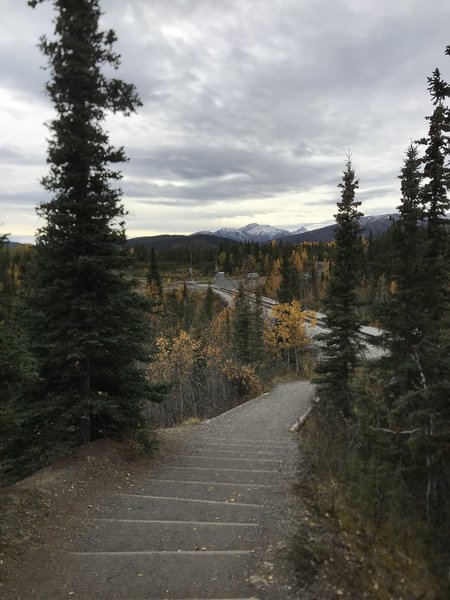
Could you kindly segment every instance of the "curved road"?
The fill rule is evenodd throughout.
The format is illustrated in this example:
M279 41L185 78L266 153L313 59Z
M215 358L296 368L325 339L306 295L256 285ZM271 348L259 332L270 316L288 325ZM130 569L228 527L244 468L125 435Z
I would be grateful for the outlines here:
M362 358L368 360L380 358L387 352L379 345L378 341L383 334L383 331L374 327L364 326L360 328L361 350ZM236 282L234 281L226 281L228 288L213 285L211 287L214 292L225 300L228 304L232 304L235 298ZM307 324L306 329L309 336L313 338L327 331L324 326L325 314L313 311L316 316L317 322L315 326ZM263 297L263 309L265 318L270 317L271 313L271 307L275 306L279 303L271 298ZM205 284L192 284L194 289L205 289L209 286ZM222 286L224 282L220 282Z

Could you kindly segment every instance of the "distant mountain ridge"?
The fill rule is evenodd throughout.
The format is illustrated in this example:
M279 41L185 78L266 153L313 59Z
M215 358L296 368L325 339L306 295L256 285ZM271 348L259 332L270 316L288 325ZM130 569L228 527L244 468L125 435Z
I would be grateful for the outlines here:
M304 226L293 232L268 225L260 225L256 223L252 223L240 228L223 228L215 232L201 231L188 235L170 235L148 236L129 239L128 243L132 245L143 244L149 246L154 246L156 250L179 247L212 247L219 248L224 242L239 243L253 242L266 243L272 240L285 243L320 242L331 242L334 238L335 223L330 225L309 231ZM396 213L392 214L372 215L362 217L361 222L364 237L368 238L371 236L376 237L387 231L399 215Z
M360 224L362 228L362 233L363 237L368 238L371 236L376 237L386 232L396 219L400 218L398 213L392 213L388 214L363 216L360 220ZM336 223L300 234L292 234L283 238L283 242L290 243L313 242L331 242L334 238L334 232L336 227Z
M285 243L320 242L331 242L334 238L335 223L323 227L308 231L305 227L301 227L295 231L290 231L269 225L260 225L256 223L251 223L241 228L223 228L215 232L201 231L189 235L177 234L163 234L155 236L145 236L128 239L127 243L131 246L141 245L152 246L157 250L165 250L171 248L186 248L205 247L220 248L225 243L242 243L251 242L266 243L272 240ZM368 238L371 236L376 237L386 232L395 220L399 218L398 212L378 215L369 215L362 217L361 222L364 237ZM25 244L24 243L8 241L7 246L13 247ZM447 217L450 223L450 213Z
M294 231L290 231L285 229L269 225L261 225L257 223L251 223L241 228L223 228L214 232L204 231L198 232L192 235L205 234L209 234L240 242L255 242L262 243L292 235L297 235L307 232L306 228L302 227Z
M218 249L225 241L223 237L218 236L205 232L188 235L173 235L165 234L154 236L145 236L127 239L127 243L131 246L141 245L153 247L157 250L165 250L177 248L193 248L200 247L205 248L209 247Z

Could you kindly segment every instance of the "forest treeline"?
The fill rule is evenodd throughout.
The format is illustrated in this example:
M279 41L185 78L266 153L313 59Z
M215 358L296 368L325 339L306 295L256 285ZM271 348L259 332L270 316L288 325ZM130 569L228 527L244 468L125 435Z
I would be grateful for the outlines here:
M285 244L275 241L263 244L255 242L225 244L217 249L206 247L166 249L158 251L158 262L166 286L178 281L209 281L213 283L217 272L222 270L229 279L245 279L249 272L259 274L258 287L263 295L281 302L298 300L304 308L323 312L330 265L335 248L335 242L304 242L297 244ZM378 305L388 297L395 283L396 275L392 268L394 253L394 229L390 228L386 233L361 239L361 245L358 257L358 281L357 286L358 308L363 323L376 325L378 318ZM155 250L147 245L135 245L132 250L137 263L135 273L142 275Z
M145 417L141 425L174 425L190 418L206 418L230 408L263 390L274 378L288 376L310 376L313 370L316 351L306 333L305 324L311 310L324 310L324 301L335 244L306 243L286 246L270 244L244 244L214 251L204 249L157 252L147 248L124 249L128 263L122 274L138 293L144 318L139 335L144 335L145 352L138 362L153 396L149 397L142 393L136 410ZM33 327L35 273L39 248L25 245L11 246L4 244L0 248L0 322L2 401L0 416L1 438L1 470L5 479L22 475L61 456L78 443L79 418L87 411L82 405L68 423L58 421L65 408L41 399L45 377ZM360 277L358 309L364 322L375 322L377 299L385 297L392 282L386 267L391 261L387 258L392 252L392 236L390 232L383 237L362 242L358 260ZM192 267L195 277L205 263L209 265L206 279L213 279L215 270L228 268L227 276L244 280L250 269L261 274L257 284L240 288L234 306L229 307L208 287L206 291L194 291L176 277L188 277L188 268ZM260 300L263 295L280 301L269 320L264 318ZM121 429L106 428L93 434L92 438L120 434ZM96 403L109 397L102 389ZM250 302L248 290L256 294L256 302ZM65 344L64 328L59 343ZM45 313L38 316L45 323Z
M323 311L334 244L307 243L283 246L271 242L264 245L246 244L233 247L228 253L223 250L197 249L194 255L188 250L156 253L153 249L137 248L128 256L129 264L125 272L127 279L136 275L135 285L142 291L146 338L146 359L140 364L153 385L167 383L164 403L145 402L143 411L153 424L173 425L191 417L204 418L227 409L259 392L276 376L311 375L316 354L304 326L310 310ZM39 387L38 362L29 325L29 302L37 249L32 246L3 246L0 250L0 285L3 310L3 339L12 349L1 354L9 363L2 375L5 386L5 406L20 396L25 387L33 397ZM390 232L381 238L362 242L358 259L360 276L358 309L364 322L376 323L377 300L385 297L392 282L385 266L391 264L387 257L392 251L392 236ZM177 274L188 278L188 269L191 264L195 275L208 260L210 269L206 272L212 281L215 268L221 269L229 262L228 277L244 279L250 268L260 273L259 283L248 288L256 293L256 303L250 302L247 288L242 288L233 307L229 307L208 288L206 292L197 291L177 280ZM34 455L39 456L39 466L62 452L52 438L47 459L42 458L41 437L23 440L24 424L14 413L20 413L27 423L28 409L15 400L16 409L4 409L14 433L4 437L17 438L18 447L10 444L3 456L19 454L14 459L12 468L26 467ZM272 297L280 302L270 320L264 319L260 296ZM16 448L26 449L29 443L31 457ZM18 365L27 365L27 378ZM15 331L13 344L10 336Z
M138 410L151 426L173 426L192 418L202 419L216 415L258 394L277 376L310 376L313 367L314 351L305 328L306 321L314 318L314 314L304 309L300 302L293 297L275 307L270 319L264 317L261 288L251 291L243 283L239 286L234 303L230 307L207 286L205 290L194 290L185 283L168 286L163 282L172 279L172 273L160 270L156 253L151 251L148 264L134 262L131 255L127 280L137 268L143 278L131 279L141 299L145 321L145 337L146 356L140 363L150 389L159 390L161 403L144 398ZM60 456L78 442L76 420L66 433L69 443L66 447L64 440L41 438L40 421L49 415L36 401L42 392L43 376L30 322L37 249L32 246L10 247L4 243L0 248L0 324L2 401L0 413L2 432L0 471L5 478L23 474ZM98 435L114 435L114 431L107 431ZM50 411L59 410L50 405Z

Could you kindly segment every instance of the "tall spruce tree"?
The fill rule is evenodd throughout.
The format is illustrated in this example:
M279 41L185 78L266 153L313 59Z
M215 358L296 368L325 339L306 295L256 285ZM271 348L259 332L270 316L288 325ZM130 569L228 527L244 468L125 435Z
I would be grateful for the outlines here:
M162 280L161 276L159 272L158 264L156 252L153 246L151 248L149 266L147 276L147 283L150 289L151 294L159 298L161 298L163 294Z
M181 298L182 314L182 327L185 331L189 331L193 325L195 318L195 301L193 292L188 291L186 282L184 282L182 290Z
M450 85L442 79L440 72L437 68L428 79L428 87L434 107L432 115L427 118L429 125L428 136L419 142L426 146L423 159L423 177L422 200L424 214L426 222L426 238L424 252L424 275L422 284L426 292L426 299L424 303L424 319L426 323L426 333L420 352L422 356L422 368L429 372L429 384L433 380L435 385L442 386L444 374L448 377L448 361L444 359L443 363L438 358L446 356L449 349L448 341L449 327L448 318L450 306L450 242L447 212L450 208L450 108L446 103L450 97ZM450 54L448 46L446 53Z
M235 298L234 309L234 313L232 323L232 343L234 358L240 364L250 364L253 358L252 339L253 330L252 327L252 311L249 298L244 286L241 282L238 288L238 292Z
M450 166L449 162L450 150L450 109L445 103L450 96L450 87L442 78L440 72L437 68L428 79L428 89L435 107L431 116L427 117L429 124L428 136L419 141L426 146L423 161L423 173L424 181L422 195L423 208L426 214L428 238L426 248L428 300L426 309L430 319L431 325L438 323L442 314L443 303L448 305L448 235L445 225L447 221L447 212L450 208L449 192L450 188Z
M214 316L214 293L210 285L208 285L202 305L201 314L201 318L203 326L210 326Z
M241 282L238 287L238 291L235 297L231 323L231 343L233 357L236 362L241 365L246 365L261 366L264 359L264 318L262 302L262 294L259 288L255 289L254 302L247 291L245 285Z
M450 85L443 79L437 68L428 79L428 89L435 107L431 116L427 118L429 122L428 137L421 141L426 145L423 161L423 175L424 179L422 199L426 220L425 265L423 283L426 290L426 302L424 306L425 333L421 345L415 348L413 354L421 384L411 395L414 402L411 417L415 424L421 426L421 432L411 447L418 448L427 467L426 500L427 517L436 521L449 518L450 512L449 492L450 488L449 449L450 406L448 400L450 392L450 316L450 241L447 212L450 208L450 136L450 109L446 103L450 97Z
M341 191L341 201L337 203L338 211L336 215L335 244L326 297L324 301L326 315L326 327L329 331L322 335L323 353L318 369L319 392L325 407L330 407L344 415L348 419L352 413L352 405L350 387L350 380L358 360L358 347L357 334L361 325L357 312L357 299L356 288L359 280L358 267L362 250L361 239L361 230L359 220L363 215L358 209L361 203L355 199L355 192L359 185L349 156L343 175L343 181L337 185Z
M400 174L402 198L401 203L397 208L401 217L392 225L392 240L394 252L391 274L392 280L391 293L386 302L382 303L378 311L378 318L385 332L385 341L389 354L382 360L389 372L389 379L395 390L395 396L417 387L417 367L413 360L413 349L421 346L427 329L425 316L428 299L428 290L424 284L426 273L424 252L425 236L423 225L424 212L422 202L422 175L420 167L422 161L418 153L417 145L411 144L407 149L403 167Z
M293 263L292 256L292 248L289 246L285 246L282 251L281 266L280 272L281 276L280 286L278 292L278 299L280 303L289 303L295 300L299 300L301 295L300 286L300 276Z
M251 334L252 340L251 339L252 349L252 362L260 366L263 362L265 354L264 343L264 317L263 300L261 288L257 287L255 291L255 300L252 312L252 330Z
M37 270L31 302L34 315L32 322L36 351L40 359L43 387L40 399L34 406L34 426L40 440L63 438L75 443L80 416L91 417L93 437L133 430L142 423L142 402L150 393L142 362L148 357L144 342L146 332L144 299L135 294L132 283L122 277L130 259L125 247L124 208L121 202L121 190L113 185L122 175L111 166L126 160L123 148L114 148L101 124L108 112L130 115L141 104L134 86L106 75L104 69L117 69L121 59L112 49L117 39L115 31L99 31L100 8L98 0L51 0L56 11L54 39L41 38L40 48L49 61L51 76L47 89L57 115L48 126L51 134L48 152L49 173L41 182L52 198L39 206L38 213L46 221L37 238ZM33 7L46 0L32 0L28 4Z

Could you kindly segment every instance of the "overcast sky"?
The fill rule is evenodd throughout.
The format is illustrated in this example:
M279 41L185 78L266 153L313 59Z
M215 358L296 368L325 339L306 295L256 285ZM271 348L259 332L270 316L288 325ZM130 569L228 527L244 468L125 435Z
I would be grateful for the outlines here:
M426 133L425 115L431 112L426 78L436 66L450 80L450 59L443 54L450 41L450 0L188 0L102 0L103 26L114 28L120 38L116 48L122 56L121 78L136 85L144 105L132 118L112 117L105 122L113 143L124 146L131 161L123 166L124 203L129 213L127 224L128 236L215 230L225 226L240 227L252 221L295 229L300 226L315 227L332 222L345 156L350 148L360 183L359 195L365 215L392 212L398 204L398 175L406 145ZM46 129L43 122L52 118L52 107L43 90L49 73L41 68L47 63L37 47L39 35L52 32L52 3L47 2L32 11L25 0L2 0L2 19L0 23L0 228L17 240L29 240L39 225L34 207L46 197L38 181L46 172Z

